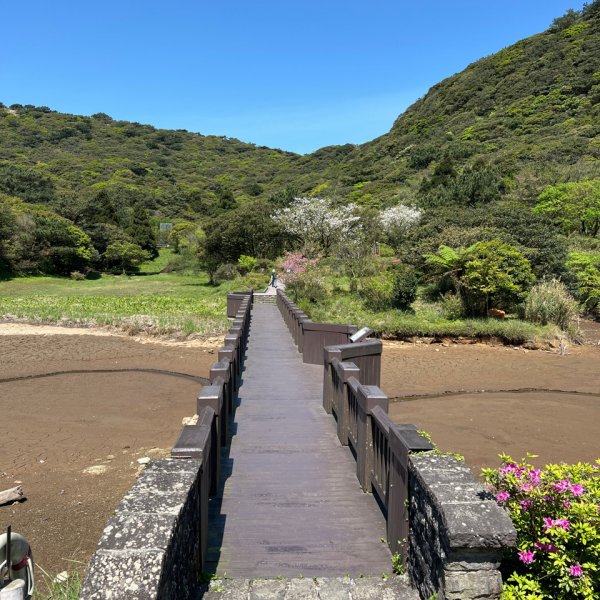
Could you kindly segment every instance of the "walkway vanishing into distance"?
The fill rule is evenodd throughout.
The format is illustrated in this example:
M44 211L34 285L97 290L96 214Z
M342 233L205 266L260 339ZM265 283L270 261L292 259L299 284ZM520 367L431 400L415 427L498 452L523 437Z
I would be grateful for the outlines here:
M223 452L221 491L211 502L209 516L209 556L204 570L235 578L314 576L378 575L391 572L390 550L381 540L386 536L385 520L373 498L362 492L355 474L356 464L349 450L339 444L335 429L335 422L322 408L323 367L303 363L275 304L254 304L246 359L230 447Z

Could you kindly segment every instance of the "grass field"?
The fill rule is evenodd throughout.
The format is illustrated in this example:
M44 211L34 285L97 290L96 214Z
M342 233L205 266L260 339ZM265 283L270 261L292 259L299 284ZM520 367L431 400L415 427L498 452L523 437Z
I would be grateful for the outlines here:
M103 275L100 279L77 281L65 278L47 277L22 277L0 282L0 314L3 319L24 320L35 323L93 326L112 326L134 333L144 331L158 335L196 335L205 336L223 333L228 327L226 316L226 293L234 284L230 282L216 287L208 284L208 278L204 273L192 274L156 273L160 267L161 261L160 256L157 262L143 265L143 269L156 274L120 275Z

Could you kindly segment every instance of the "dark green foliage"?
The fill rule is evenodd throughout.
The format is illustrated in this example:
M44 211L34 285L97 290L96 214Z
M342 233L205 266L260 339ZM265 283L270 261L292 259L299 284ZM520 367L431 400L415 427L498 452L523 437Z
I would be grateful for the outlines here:
M68 220L38 206L17 202L5 204L0 214L5 215L5 226L4 237L0 247L5 268L13 272L40 272L63 275L75 270L84 270L92 262L93 250L88 235Z
M34 169L10 163L0 163L0 191L10 196L19 197L29 202L50 203L55 197L55 188L51 179Z
M415 270L409 267L402 266L395 269L393 273L394 277L392 293L392 306L402 310L407 310L416 298L418 282L418 278Z
M133 205L130 225L127 229L127 232L134 242L149 254L151 259L158 257L158 252L155 233L143 203L139 201Z
M240 275L240 271L236 265L227 263L219 266L214 273L213 278L214 284L218 285L225 281L233 280Z
M133 271L137 265L149 259L149 254L138 245L131 242L123 242L120 241L109 244L103 256L106 266L109 268L113 267L121 270L123 274Z

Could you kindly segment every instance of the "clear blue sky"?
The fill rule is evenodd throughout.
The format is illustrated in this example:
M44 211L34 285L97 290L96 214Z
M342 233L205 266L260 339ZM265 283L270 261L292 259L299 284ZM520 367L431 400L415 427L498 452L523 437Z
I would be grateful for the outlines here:
M304 153L326 145L364 142L388 131L396 117L435 83L465 68L469 63L546 28L569 8L580 10L584 0L384 0L102 0L35 0L3 3L0 58L0 102L43 105L59 111L79 114L108 113L114 118L231 137L258 144Z

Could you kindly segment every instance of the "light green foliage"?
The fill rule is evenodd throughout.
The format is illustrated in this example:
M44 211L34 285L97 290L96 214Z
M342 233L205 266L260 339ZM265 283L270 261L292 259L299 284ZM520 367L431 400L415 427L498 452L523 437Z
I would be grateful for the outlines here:
M436 254L429 254L424 256L426 263L437 281L448 286L461 296L465 308L470 314L483 315L490 308L512 309L525 298L526 293L535 278L531 270L529 261L513 246L496 240L485 242L479 242L467 248L454 249L446 246L441 246Z
M463 291L467 309L476 314L483 314L490 308L494 307L509 310L513 309L519 302L523 301L529 288L535 279L528 260L513 246L496 240L488 242L481 242L475 245L468 254L461 280L461 290Z
M585 235L596 236L600 230L600 179L588 179L577 182L567 183L547 187L538 198L538 202L534 210L541 213L548 214L555 222L561 226L566 233L577 232Z
M567 265L574 274L576 284L577 294L585 310L596 314L600 314L600 252L583 252L569 252Z
M505 584L502 596L503 600L551 599L556 600L594 600L600 596L600 517L598 509L600 501L600 459L594 465L587 463L548 465L543 469L537 469L525 460L517 462L507 455L501 455L502 465L499 469L484 469L483 474L500 504L507 508L517 531L517 547L511 554L508 565L513 573Z
M245 255L241 255L238 259L237 263L240 270L243 274L254 271L258 263L258 259L254 258L255 257Z
M104 254L104 258L108 264L113 264L119 267L124 273L150 258L150 254L146 251L136 244L129 242L114 242L108 246Z
M543 325L550 323L554 324L566 331L577 317L579 312L577 303L571 295L564 284L557 280L539 282L531 290L525 302L524 309L524 316L526 320Z
M361 282L361 290L360 295L363 299L366 307L375 311L382 311L393 307L394 278L392 273L384 272L377 275L365 278Z

